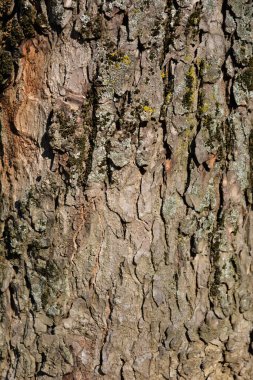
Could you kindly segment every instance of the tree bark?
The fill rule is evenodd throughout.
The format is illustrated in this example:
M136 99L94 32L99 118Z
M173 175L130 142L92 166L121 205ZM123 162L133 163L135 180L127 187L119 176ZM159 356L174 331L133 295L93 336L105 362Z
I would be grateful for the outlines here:
M212 380L253 379L253 265L252 260L253 146L252 111L253 103L252 0L44 0L0 1L0 78L1 100L0 181L1 200L0 205L0 374L2 379L145 380L179 379Z

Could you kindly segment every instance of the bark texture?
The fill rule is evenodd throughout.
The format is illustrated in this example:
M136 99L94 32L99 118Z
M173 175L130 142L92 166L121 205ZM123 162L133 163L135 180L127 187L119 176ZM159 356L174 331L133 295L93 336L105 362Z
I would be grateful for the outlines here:
M253 374L253 251L252 223L253 151L252 108L253 104L252 0L29 0L0 0L0 46L1 131L0 148L1 189L0 214L0 373L2 379L127 380L193 379L198 380L253 380Z

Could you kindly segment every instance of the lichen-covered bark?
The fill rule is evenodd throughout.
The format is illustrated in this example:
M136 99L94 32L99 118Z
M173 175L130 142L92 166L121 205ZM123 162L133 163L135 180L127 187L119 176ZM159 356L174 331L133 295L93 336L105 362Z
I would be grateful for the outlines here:
M2 379L52 379L159 380L166 379L251 380L253 376L253 265L252 261L253 147L252 111L253 105L252 4L251 0L53 0L0 1L1 44L0 57L1 118L0 161L1 204L0 213L0 374Z

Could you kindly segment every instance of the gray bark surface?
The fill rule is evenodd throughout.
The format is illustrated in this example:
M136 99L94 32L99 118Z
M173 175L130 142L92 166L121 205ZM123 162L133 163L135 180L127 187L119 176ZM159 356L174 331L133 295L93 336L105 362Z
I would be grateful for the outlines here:
M192 380L253 380L253 235L252 231L253 217L253 146L252 111L253 105L252 0L79 0L5 1L0 2L0 87L1 93L0 194L0 379L127 380Z

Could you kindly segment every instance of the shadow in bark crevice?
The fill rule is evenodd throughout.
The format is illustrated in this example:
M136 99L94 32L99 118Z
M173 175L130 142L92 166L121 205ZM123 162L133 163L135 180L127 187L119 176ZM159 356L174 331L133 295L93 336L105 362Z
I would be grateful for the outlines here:
M42 154L43 159L44 158L47 158L51 160L51 166L52 166L54 155L53 151L50 145L49 129L52 122L53 113L53 109L49 114L46 125L46 130L42 138L41 142L41 146L44 150Z

